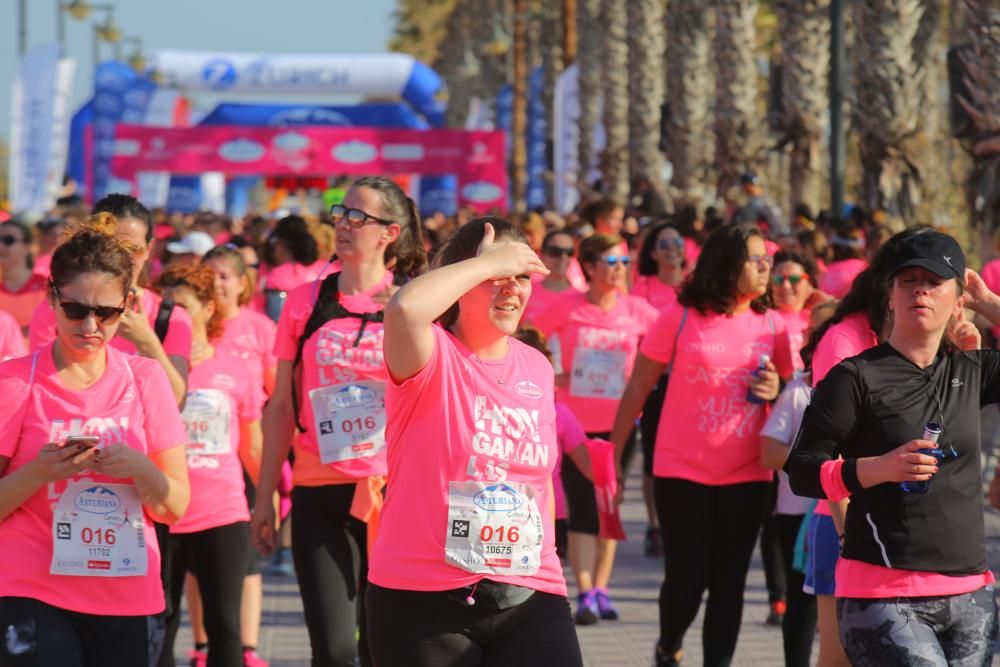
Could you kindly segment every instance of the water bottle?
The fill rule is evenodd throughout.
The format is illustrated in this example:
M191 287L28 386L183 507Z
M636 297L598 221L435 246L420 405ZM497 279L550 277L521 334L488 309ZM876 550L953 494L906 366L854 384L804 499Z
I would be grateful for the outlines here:
M900 483L901 488L907 493L912 493L918 495L925 495L930 491L932 479L930 480L914 482L906 481ZM937 443L941 434L942 430L941 426L934 422L928 422L925 426L922 439ZM921 454L932 456L939 462L944 458L944 454L940 448L925 448L916 451Z
M770 359L769 355L765 354L760 354L758 362L758 367L752 374L754 377L758 376L760 372L766 369ZM748 388L746 398L749 403L756 404L763 404L767 402L765 399L762 399L753 394L750 388Z

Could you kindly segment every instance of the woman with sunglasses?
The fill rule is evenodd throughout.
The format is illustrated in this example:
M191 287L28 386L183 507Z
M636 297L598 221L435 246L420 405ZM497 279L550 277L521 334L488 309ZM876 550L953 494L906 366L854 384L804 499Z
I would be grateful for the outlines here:
M990 292L974 272L965 270L963 251L952 237L929 229L898 242L887 277L888 313L885 341L834 366L816 388L797 441L785 467L795 493L833 501L849 497L840 558L836 568L837 615L841 642L852 665L991 665L998 634L997 611L984 537L979 420L981 406L1000 401L1000 352L979 349L979 332L963 315L966 306L995 323L1000 319L1000 298Z
M741 624L745 580L765 509L773 473L761 467L758 435L766 415L765 404L777 398L780 378L791 378L794 368L787 334L782 317L770 309L770 259L759 229L750 225L726 225L713 232L706 241L695 269L680 291L677 304L666 309L647 333L615 417L611 440L620 454L627 450L631 432L651 389L669 367L670 376L654 451L654 489L664 546L664 581L660 591L660 635L655 654L655 665L675 665L680 662L684 637L698 611L706 587L709 592L703 635L705 665L729 665L734 654Z
M568 276L568 272L575 261L575 243L572 235L564 230L554 230L545 235L541 245L541 260L549 271L549 275L541 276L534 273L532 297L525 311L524 323L532 323L538 315L545 312L561 299L571 294L584 291ZM581 280L585 289L586 284L580 271Z
M161 315L162 298L150 290L142 287L153 234L152 215L140 202L130 195L110 194L95 204L94 212L111 214L94 220L107 233L116 235L133 250L133 273L130 284L131 301L117 328L117 335L109 344L126 354L134 354L155 360L164 368L177 404L181 404L186 394L186 383L190 361L192 336L190 320L182 308L169 309L167 330L162 342L155 329L157 320ZM55 313L47 299L35 309L30 326L29 346L34 351L52 341L56 336Z
M45 300L47 289L46 279L33 271L32 231L30 227L17 221L9 220L0 225L0 274L2 278L0 285L0 311L5 311L14 317L25 336L35 308Z
M187 461L192 497L185 517L171 527L167 542L171 601L165 647L160 660L161 667L174 666L173 645L181 621L180 600L187 570L197 578L201 616L207 636L207 664L240 667L244 664L241 636L241 598L249 554L248 505L244 490L244 466L254 480L259 470L261 434L260 423L263 389L259 366L219 346L225 325L216 294L217 275L206 265L182 264L169 266L157 281L164 295L188 313L193 327L194 342L189 389L182 416L187 432Z
M573 411L589 437L608 439L618 401L631 372L640 341L657 317L658 311L645 300L625 294L630 257L621 253L622 238L598 233L583 240L580 245L580 263L589 281L588 292L569 296L538 317L536 324L546 334L559 339L562 360L557 379L561 400ZM616 547L615 540L599 538L599 522L594 486L569 459L563 463L562 475L568 503L569 558L579 589L576 622L581 625L617 619L618 615L607 590L613 569ZM635 433L629 433L628 446L619 455L619 467L627 470L635 445Z
M551 510L551 475L558 447L552 366L544 355L513 338L532 289L530 274L547 272L517 227L500 218L478 218L461 227L438 256L437 268L402 287L386 309L385 361L389 370L387 434L390 478L380 532L373 549L367 598L371 648L376 667L458 665L505 665L578 667L583 665L566 595L565 579L556 553Z
M170 387L162 367L154 361L119 351L110 345L131 301L132 251L98 224L84 227L54 252L49 295L58 331L54 340L28 356L0 363L0 391L7 401L6 416L0 425L0 619L7 637L0 647L0 664L39 667L51 665L131 667L148 664L160 638L164 598L160 575L160 555L151 521L174 523L184 514L190 496L184 454L185 434L176 405L168 399Z
M276 520L272 499L291 445L294 449L292 508L292 552L310 638L313 666L353 665L360 653L361 665L371 665L362 599L367 581L368 533L376 527L386 471L384 392L387 378L382 353L383 326L378 315L400 281L421 274L426 264L419 219L413 203L395 183L383 177L364 177L354 182L341 203L330 210L337 229L337 249L341 265L331 303L320 303L323 280L296 287L289 295L278 326L275 349L278 360L277 385L264 413L264 448L261 476L252 522L253 543L266 554L275 547ZM332 314L312 334L306 331L316 309ZM360 636L356 639L355 622L360 612ZM331 306L340 308L339 315L325 309Z
M792 349L793 357L797 369L803 369L800 352L806 341L804 335L809 325L812 306L826 301L831 298L816 288L816 268L811 262L798 254L782 251L775 254L772 275L774 305L785 321Z

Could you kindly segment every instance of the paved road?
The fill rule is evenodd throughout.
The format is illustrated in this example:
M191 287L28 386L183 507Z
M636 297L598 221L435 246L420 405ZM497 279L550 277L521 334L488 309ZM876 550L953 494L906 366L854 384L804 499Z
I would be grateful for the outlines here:
M644 513L636 493L631 496L622 509L626 532L633 539L620 546L612 592L623 618L618 622L603 622L597 625L579 629L579 636L587 667L625 667L650 665L653 645L657 635L657 595L662 576L662 561L643 558L641 539L645 526ZM303 667L309 664L309 645L296 584L292 578L266 577L264 614L259 653L275 667ZM770 667L783 665L780 629L763 624L769 610L761 562L756 555L748 579L742 630L734 663L735 667ZM991 561L995 572L1000 572L1000 513L990 510L987 516L987 530ZM695 667L701 664L701 613L687 636L685 664ZM192 643L186 622L176 642L178 664L187 665L184 655ZM638 489L637 479L632 481L631 489Z

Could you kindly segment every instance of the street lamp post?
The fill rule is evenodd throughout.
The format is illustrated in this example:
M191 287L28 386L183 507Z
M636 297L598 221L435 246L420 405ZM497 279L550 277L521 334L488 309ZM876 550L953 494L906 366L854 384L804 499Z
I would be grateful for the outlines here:
M830 17L831 25L829 91L830 107L830 137L829 141L830 161L830 182L831 208L837 216L842 214L844 198L844 168L846 157L845 139L843 129L843 108L845 53L844 38L844 0L832 0L830 6Z
M526 120L527 108L526 20L527 0L514 0L513 5L514 18L513 25L513 102L511 135L512 133L512 202L514 211L523 212L525 208L525 200L527 181Z

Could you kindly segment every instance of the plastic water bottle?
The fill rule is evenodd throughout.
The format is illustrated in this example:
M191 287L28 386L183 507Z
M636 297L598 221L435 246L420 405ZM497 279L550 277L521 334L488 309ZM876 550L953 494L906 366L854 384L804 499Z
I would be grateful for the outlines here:
M755 377L759 376L760 372L766 370L768 364L770 360L769 354L760 354L758 362L758 368L751 374ZM748 387L746 399L749 403L756 404L763 404L767 402L765 399L762 399L753 394L752 390Z
M899 483L904 492L919 495L925 495L930 491L932 479L930 480L914 482L906 481ZM941 426L934 422L928 422L925 426L922 439L937 443L941 434L942 430ZM934 457L939 463L945 456L940 448L926 448L918 450L918 453Z

